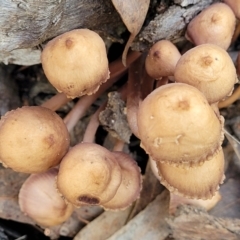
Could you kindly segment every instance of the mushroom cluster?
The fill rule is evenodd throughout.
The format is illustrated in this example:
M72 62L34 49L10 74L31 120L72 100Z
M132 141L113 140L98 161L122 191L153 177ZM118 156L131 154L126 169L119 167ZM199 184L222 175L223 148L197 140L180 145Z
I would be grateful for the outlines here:
M168 188L171 192L188 198L209 199L213 197L224 179L224 158L223 151L221 146L224 138L224 132L223 127L224 119L220 114L218 108L218 102L231 95L237 79L236 69L232 60L226 51L230 45L235 26L235 15L229 6L224 3L216 3L205 9L192 20L187 27L186 38L197 46L188 50L180 56L177 50L168 43L165 49L161 49L161 45L166 42L161 40L152 46L145 61L146 72L158 82L164 77L168 77L171 82L159 84L149 95L140 102L137 116L138 134L143 149L149 154L152 167L160 182ZM172 53L164 57L167 51ZM170 69L167 75L165 72Z
M22 187L19 194L19 204L22 211L32 218L41 226L51 226L62 223L71 215L75 207L87 205L98 205L107 210L123 210L139 197L142 181L140 170L135 160L128 154L121 151L122 143L110 150L93 142L98 124L97 120L100 110L104 108L104 103L93 115L86 130L83 141L70 148L70 139L69 132L91 104L129 69L127 84L120 90L127 105L126 110L129 126L134 134L140 139L142 148L148 153L161 183L172 192L189 198L210 199L217 191L224 178L224 157L222 147L224 118L219 114L218 102L230 95L237 80L236 69L226 50L230 45L235 26L235 16L232 7L233 1L224 1L231 4L230 8L226 3L216 3L201 12L188 25L185 37L196 46L183 53L170 41L162 40L154 44L147 55L132 52L128 56L128 67L124 67L118 59L109 65L105 45L99 34L87 29L77 29L63 34L48 42L44 48L41 58L44 72L49 81L60 93L41 106L25 106L9 112L0 119L0 161L6 166L16 171L31 174ZM63 120L55 111L61 105L76 97L81 97Z

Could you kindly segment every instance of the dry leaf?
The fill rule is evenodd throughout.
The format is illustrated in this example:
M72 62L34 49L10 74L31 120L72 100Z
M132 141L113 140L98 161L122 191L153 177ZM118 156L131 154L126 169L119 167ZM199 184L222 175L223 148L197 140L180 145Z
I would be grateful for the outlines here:
M131 34L125 47L122 57L122 61L125 67L126 65L126 58L128 50L131 44L136 36L139 32L142 26L146 16L149 7L150 1L151 0L134 0L128 1L116 0L112 0L112 2L117 11L120 15L124 23L128 30Z

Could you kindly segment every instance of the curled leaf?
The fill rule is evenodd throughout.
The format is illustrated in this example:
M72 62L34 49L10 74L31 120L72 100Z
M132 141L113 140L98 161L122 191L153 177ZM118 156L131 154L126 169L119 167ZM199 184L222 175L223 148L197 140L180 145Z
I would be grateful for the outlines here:
M116 0L112 0L112 2L117 11L120 15L124 23L128 30L131 34L126 45L122 55L122 61L124 65L125 67L126 65L126 58L128 50L137 34L138 34L142 26L146 16L149 7L150 1L151 0L134 0L128 1Z

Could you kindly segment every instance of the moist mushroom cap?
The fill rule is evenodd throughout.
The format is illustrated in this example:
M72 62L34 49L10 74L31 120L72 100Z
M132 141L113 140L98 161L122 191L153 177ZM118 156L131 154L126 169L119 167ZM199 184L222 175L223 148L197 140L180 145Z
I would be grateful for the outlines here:
M66 200L76 206L87 205L101 205L113 198L121 182L121 169L114 156L110 151L99 145L92 143L80 143L70 149L61 162L57 179L57 188Z
M183 164L188 165L197 165L213 156L219 149L223 140L223 117L218 118L210 106L202 93L194 87L183 83L172 83L160 87L156 89L147 96L140 105L138 115L138 120L139 136L141 140L141 145L150 156L156 161L165 162L176 165Z
M175 67L181 55L178 50L174 44L167 40L163 40L156 42L150 49L145 61L145 67L147 72L151 77L156 79L160 79L165 76L173 76L174 74Z
M65 93L68 97L73 98L87 94L92 94L96 92L101 84L106 81L109 77L108 62L105 44L100 36L93 31L86 29L77 29L65 33L48 42L42 53L41 58L43 69L50 83L60 92Z
M199 14L191 20L187 27L186 38L192 42L197 45L208 43L217 45L223 49L227 50L231 43L231 41L235 28L235 23L236 21L234 13L228 5L223 3L215 3L205 9Z
M0 125L0 160L5 166L13 169L14 171L28 173L36 173L43 172L54 166L58 165L62 158L66 153L68 151L70 140L68 131L62 119L54 112L46 108L38 106L25 106L8 112L1 118Z
M120 185L114 197L109 201L103 204L104 209L111 210L122 210L128 207L129 206L139 197L142 186L142 180L140 172L140 169L135 161L128 154L121 152L112 152L112 153L116 158L121 168L122 178L121 184Z
M159 171L160 178L160 182L167 187L170 191L181 195L185 197L201 199L208 199L212 198L219 187L219 184L223 182L224 178L224 157L222 149L220 149L217 154L213 156L211 160L204 162L202 165L192 168L177 167L164 163L157 162L157 166Z
M34 220L38 224L45 227L54 226L62 223L69 218L73 211L73 207L71 204L67 204L61 197L57 191L56 188L55 182L58 171L57 169L51 169L46 172L37 174L31 174L23 184L20 190L18 199L20 208L23 212Z
M207 99L209 103L217 102L224 98L231 93L235 84L237 80L236 69L230 57L226 51L219 47L215 45L211 44L202 44L191 49L181 56L176 66L174 75L176 82L180 82L189 84L199 89L204 94Z

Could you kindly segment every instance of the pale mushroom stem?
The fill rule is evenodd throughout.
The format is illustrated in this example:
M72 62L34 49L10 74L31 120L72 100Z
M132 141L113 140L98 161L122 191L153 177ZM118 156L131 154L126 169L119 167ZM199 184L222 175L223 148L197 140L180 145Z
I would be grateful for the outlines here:
M234 91L232 95L224 100L220 101L218 105L219 109L227 107L232 104L240 98L240 86L238 86L238 88Z
M116 139L116 140L113 147L112 151L115 151L122 152L125 144L125 142L119 139Z
M89 143L95 142L95 135L100 123L99 120L99 115L101 111L105 108L107 103L106 102L100 106L91 117L84 134L83 139L82 141L85 142L91 142Z
M109 80L100 86L99 90L94 94L90 95L86 95L80 98L79 100L74 107L67 115L64 119L64 121L69 131L71 131L78 121L85 113L86 111L100 95L101 95L118 80L122 77L122 75L126 73L127 69L127 68L122 65L121 59L119 59L115 61L111 63L110 62L109 69L111 73L112 73ZM140 56L140 52L131 52L128 57L128 63L130 64L134 61Z
M59 109L59 108L67 103L72 100L71 98L67 98L67 96L63 93L57 93L57 94L45 102L40 106L45 107L53 111L55 111Z

